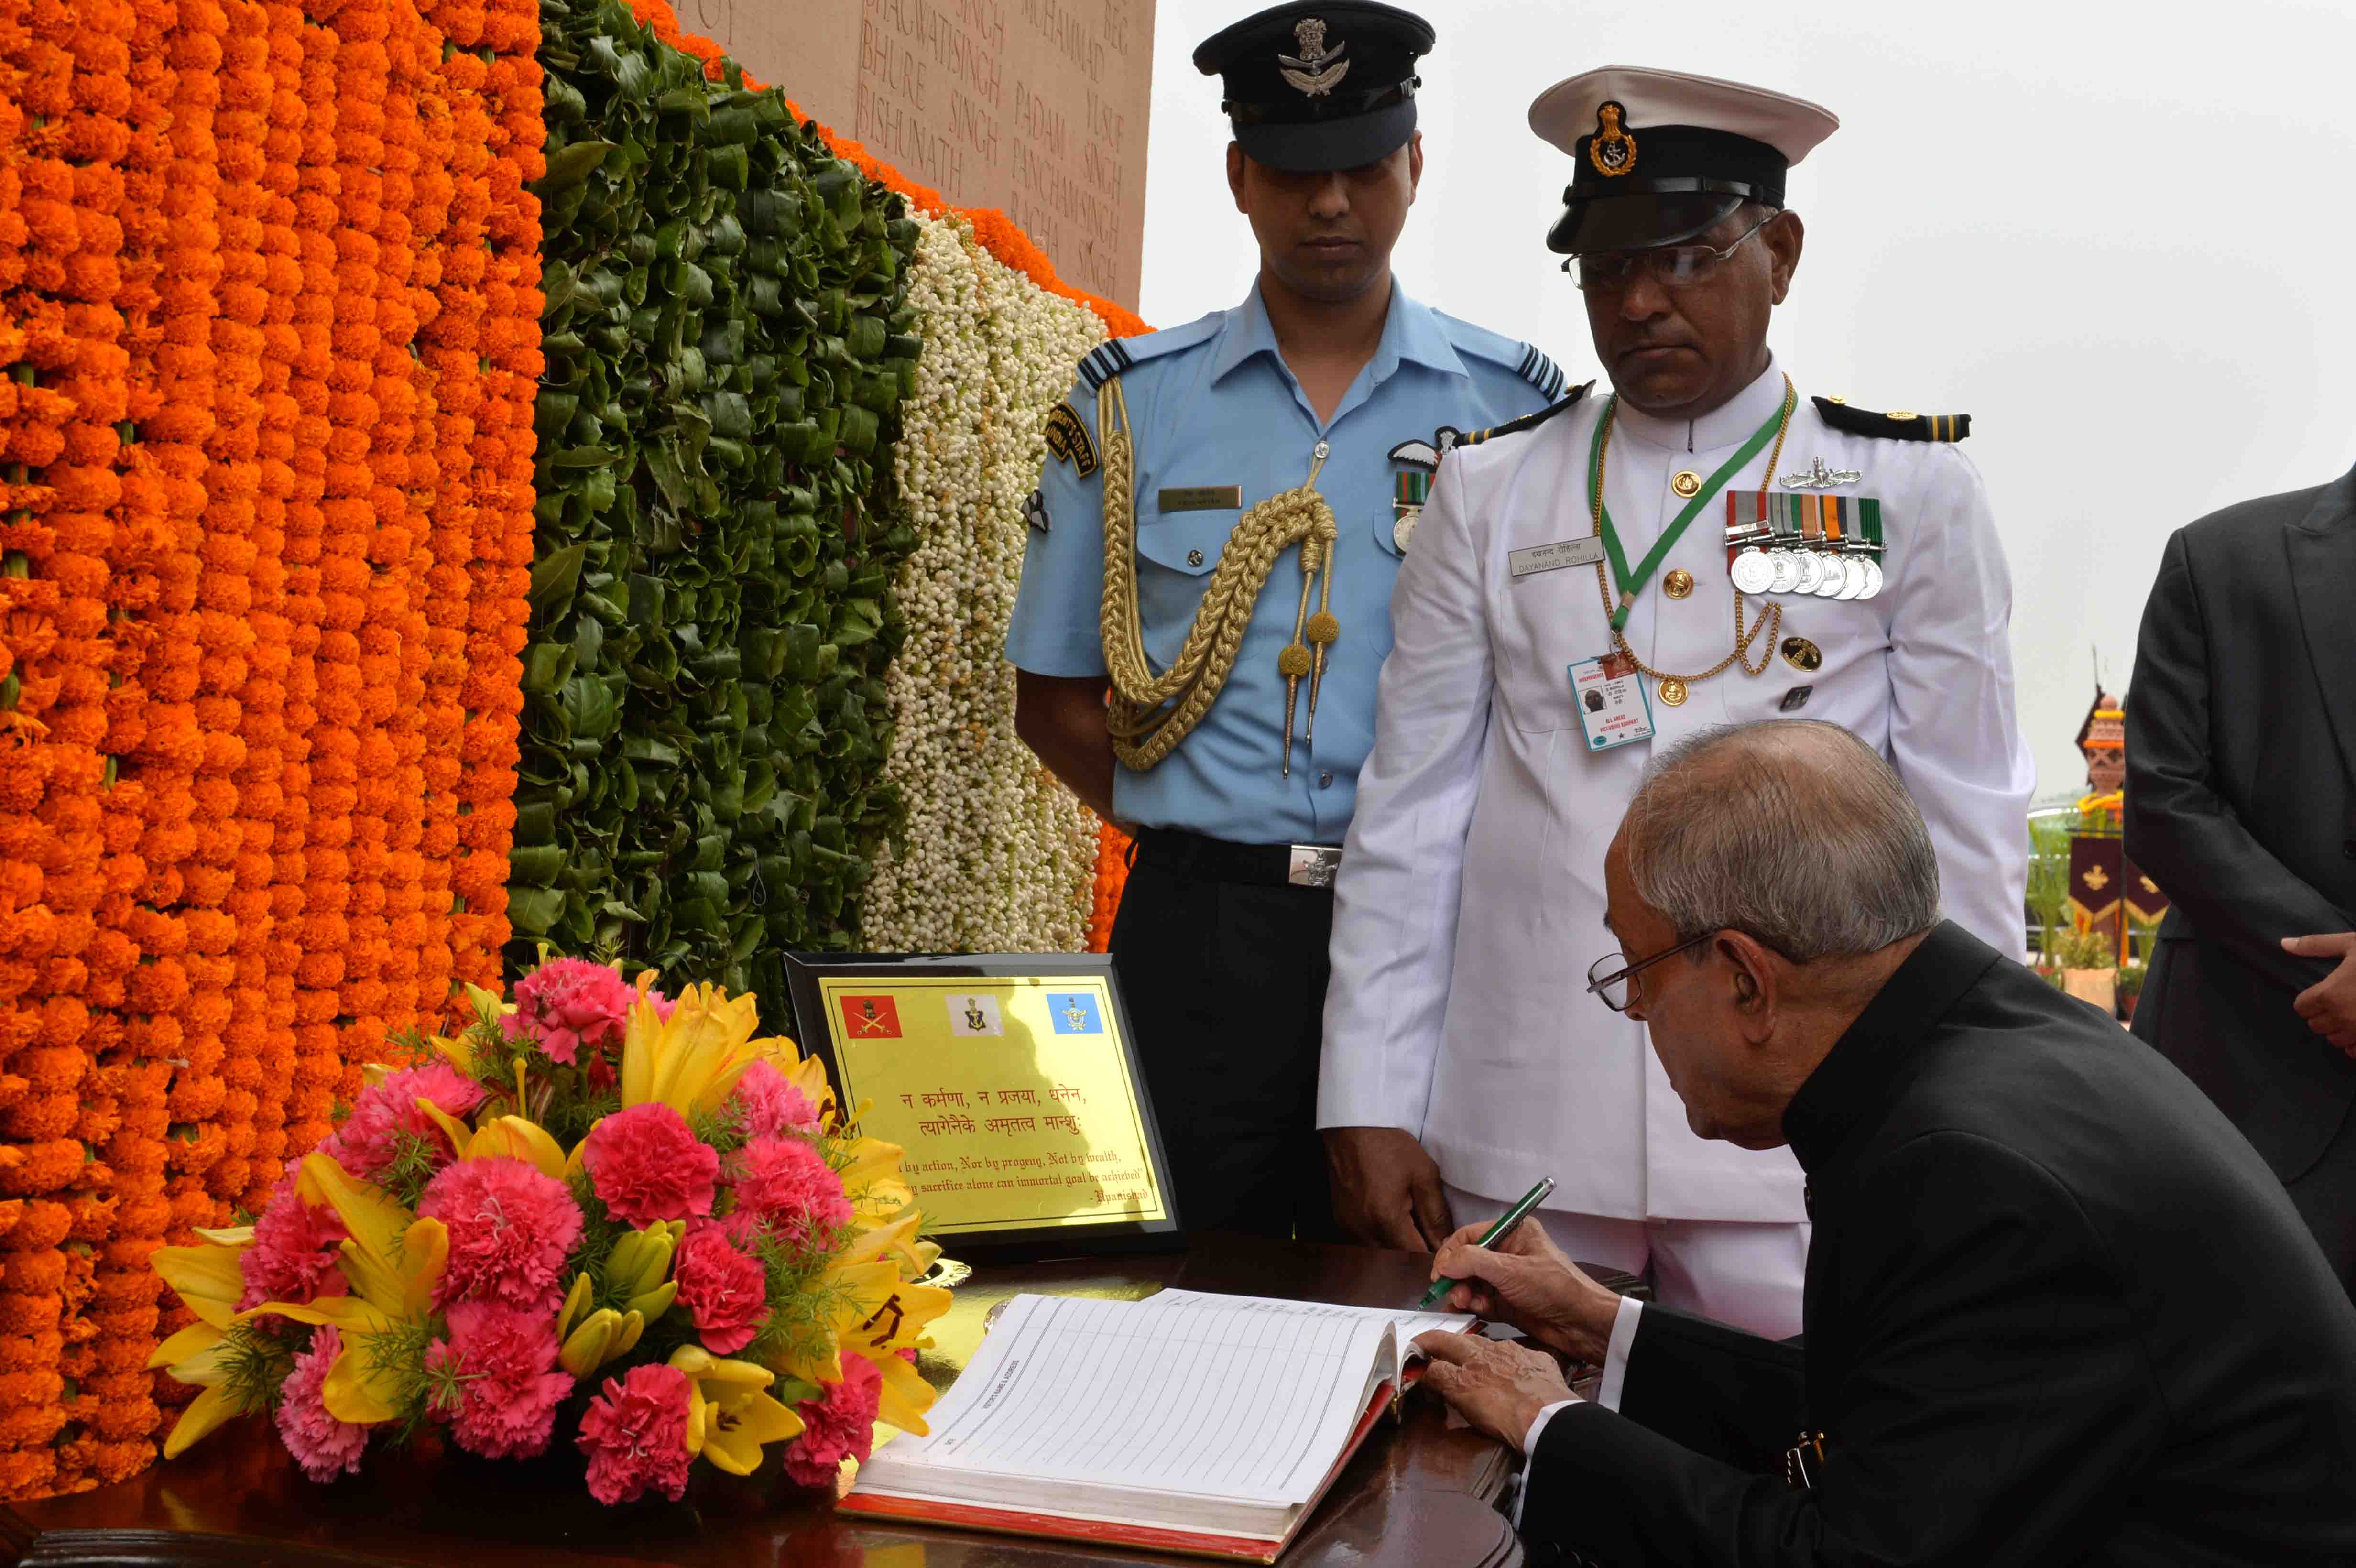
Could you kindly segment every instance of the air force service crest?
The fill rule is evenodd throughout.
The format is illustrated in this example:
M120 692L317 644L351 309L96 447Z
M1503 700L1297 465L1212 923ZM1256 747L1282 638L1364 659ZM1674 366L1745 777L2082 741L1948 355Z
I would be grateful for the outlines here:
M1326 22L1313 17L1300 21L1294 28L1300 56L1280 54L1280 74L1289 84L1309 97L1328 96L1348 73L1351 63L1341 58L1347 45L1337 42L1330 51L1324 46Z

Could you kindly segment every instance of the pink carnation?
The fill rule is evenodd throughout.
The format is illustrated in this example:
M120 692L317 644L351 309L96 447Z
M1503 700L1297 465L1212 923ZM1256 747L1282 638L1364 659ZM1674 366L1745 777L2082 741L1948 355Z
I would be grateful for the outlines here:
M784 1471L793 1481L807 1487L833 1487L844 1458L864 1462L870 1455L881 1394L882 1374L863 1355L846 1353L841 1358L843 1381L824 1387L819 1396L802 1402L796 1410L805 1422L805 1429L783 1452Z
M698 1221L690 1226L675 1253L672 1275L678 1285L676 1302L689 1312L705 1349L716 1355L729 1356L751 1341L769 1317L766 1275L761 1264L732 1245L722 1225Z
M451 1422L458 1446L490 1458L531 1457L546 1450L557 1405L571 1392L574 1380L558 1367L559 1346L552 1316L480 1302L461 1302L448 1309L449 1337L429 1346L424 1361L430 1376L455 1381L458 1391L437 1404L435 1413Z
M769 1232L760 1215L748 1209L740 1207L712 1221L734 1247L748 1253L755 1251L761 1239Z
M316 1328L308 1349L294 1358L292 1369L281 1385L281 1398L273 1420L287 1447L310 1480L324 1483L341 1474L358 1474L368 1441L367 1425L341 1421L326 1412L323 1394L324 1380L342 1349L339 1332L330 1325Z
M757 1214L771 1230L795 1245L806 1246L823 1242L851 1221L853 1211L840 1178L814 1145L797 1137L765 1136L753 1138L734 1157L732 1175L738 1205Z
M512 995L516 1011L505 1017L503 1029L510 1040L530 1040L557 1063L574 1065L583 1044L594 1049L621 1040L635 991L613 968L584 959L560 958L546 962L515 984Z
M396 1134L406 1133L427 1139L438 1152L437 1165L455 1157L445 1133L415 1104L420 1097L429 1100L447 1115L461 1119L472 1114L486 1098L481 1086L446 1064L438 1061L391 1074L380 1083L363 1091L345 1122L318 1147L354 1176L368 1181L380 1181L393 1163Z
M522 1159L498 1157L460 1162L443 1170L426 1186L418 1207L420 1216L442 1220L449 1233L448 1266L434 1289L436 1307L465 1300L494 1300L519 1309L553 1314L564 1299L559 1275L565 1259L583 1232L583 1217L568 1189Z
M654 1010L659 1020L669 1021L677 1005L675 1000L668 997L659 990L650 987L643 992L643 998Z
M803 1093L770 1062L757 1060L740 1075L730 1103L747 1138L791 1133L806 1137L817 1137L820 1130L819 1112Z
M334 1209L305 1203L294 1192L294 1176L290 1171L273 1189L268 1203L255 1223L253 1243L238 1259L244 1288L236 1307L241 1311L270 1300L301 1306L320 1297L348 1295L348 1285L337 1264L340 1243L348 1233Z
M651 1102L632 1106L602 1120L587 1136L584 1162L598 1196L613 1217L635 1227L711 1214L719 1167L718 1152L696 1138L682 1115L664 1104Z
M691 1406L686 1375L667 1362L636 1365L622 1378L607 1378L602 1393L582 1413L577 1444L590 1458L585 1480L594 1498L609 1505L632 1500L651 1488L659 1488L673 1501L684 1495L691 1460L685 1442Z

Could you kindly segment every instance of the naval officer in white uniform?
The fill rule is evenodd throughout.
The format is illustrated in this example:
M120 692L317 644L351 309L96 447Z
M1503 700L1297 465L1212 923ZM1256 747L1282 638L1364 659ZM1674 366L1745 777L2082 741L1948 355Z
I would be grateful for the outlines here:
M1427 1247L1553 1175L1546 1228L1572 1256L1652 1275L1659 1300L1771 1336L1796 1333L1808 1232L1804 1181L1788 1150L1752 1152L1695 1136L1638 1024L1617 1013L1618 972L1675 954L1611 954L1601 866L1654 746L1717 724L1795 714L1844 725L1890 759L1931 827L1946 914L2008 955L2024 950L2025 814L2034 773L2017 725L2008 639L2009 581L1978 473L1957 448L1967 417L1868 411L1812 393L1769 352L1767 326L1800 261L1804 229L1783 204L1784 171L1838 125L1825 109L1776 92L1674 72L1612 67L1557 84L1532 105L1532 127L1576 161L1565 213L1547 239L1580 284L1612 395L1574 399L1452 445L1450 437L1394 594L1395 646L1380 677L1377 725L1339 877L1319 1101L1339 1220L1362 1240ZM1782 810L1838 816L1844 803L1791 799Z

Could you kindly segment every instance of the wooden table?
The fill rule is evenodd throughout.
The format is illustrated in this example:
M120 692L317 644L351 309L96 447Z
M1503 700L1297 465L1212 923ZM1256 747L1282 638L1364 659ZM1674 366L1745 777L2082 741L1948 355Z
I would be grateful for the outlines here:
M1189 1559L853 1520L767 1474L741 1481L701 1465L685 1500L603 1509L581 1491L576 1462L489 1463L451 1451L433 1460L397 1451L372 1452L366 1473L322 1487L305 1480L265 1425L247 1419L218 1432L187 1454L112 1488L0 1509L0 1561L48 1568L180 1564L282 1568L369 1568L424 1563L442 1568L585 1568L648 1563L757 1568L1097 1568ZM1494 1505L1515 1463L1508 1449L1466 1428L1450 1430L1436 1399L1412 1396L1398 1428L1377 1428L1282 1562L1289 1568L1512 1568L1523 1561L1518 1542ZM980 1268L933 1330L937 1345L918 1364L930 1381L945 1388L978 1348L989 1307L1020 1291L1137 1300L1166 1285L1381 1307L1411 1302L1426 1278L1427 1257L1356 1248L1205 1237L1187 1254L1106 1258Z

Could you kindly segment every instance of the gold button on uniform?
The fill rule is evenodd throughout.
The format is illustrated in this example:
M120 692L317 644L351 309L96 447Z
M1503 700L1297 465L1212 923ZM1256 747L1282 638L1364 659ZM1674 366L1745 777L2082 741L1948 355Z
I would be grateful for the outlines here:
M1663 581L1664 592L1673 600L1684 600L1692 592L1695 583L1692 574L1684 569L1676 569L1667 573Z
M1670 676L1660 682L1659 694L1664 704L1673 707L1681 705L1687 700L1687 688L1684 680Z
M1690 498L1698 493L1703 483L1702 476L1693 470L1683 470L1676 473L1671 480L1671 489L1680 498Z

